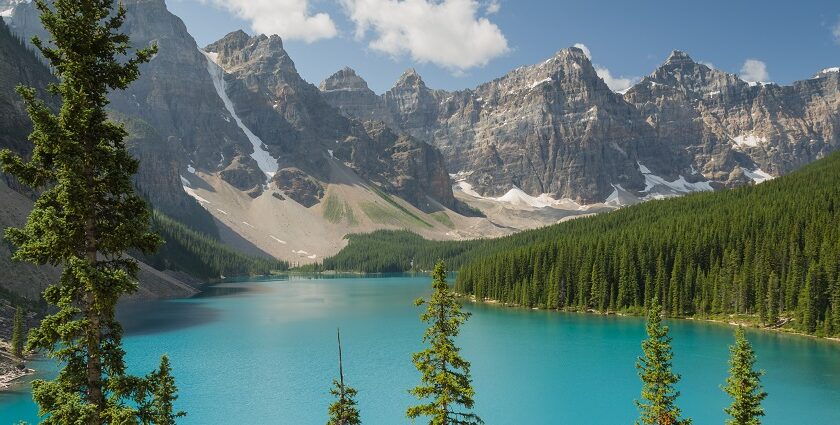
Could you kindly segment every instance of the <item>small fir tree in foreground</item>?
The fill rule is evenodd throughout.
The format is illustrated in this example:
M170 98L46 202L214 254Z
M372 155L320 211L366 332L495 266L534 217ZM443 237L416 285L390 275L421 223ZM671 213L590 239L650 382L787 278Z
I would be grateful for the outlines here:
M760 381L763 371L754 370L756 357L751 345L745 336L743 328L738 327L735 334L735 344L730 346L729 375L723 388L726 393L732 398L733 402L725 411L731 418L726 421L727 425L760 425L764 411L760 404L767 395L763 390Z
M357 425L361 424L360 416L355 399L358 391L344 383L343 364L340 331L337 331L339 362L339 380L333 380L333 387L330 392L338 399L329 406L329 420L326 425Z
M147 387L148 394L141 394L137 401L141 405L139 417L142 425L175 425L177 418L186 416L186 412L174 410L174 403L178 398L175 380L171 373L172 370L168 356L165 355L161 357L159 369L146 376L144 383Z
M421 316L421 320L430 325L424 333L423 342L430 344L428 348L413 355L414 366L421 372L421 384L408 391L422 402L407 409L407 418L429 417L429 425L468 425L483 424L482 420L470 410L474 407L474 390L471 385L470 364L460 356L459 349L455 344L454 339L459 333L460 327L469 318L469 313L463 312L455 294L451 292L446 281L446 270L443 262L439 261L433 270L433 292L429 300L419 299L414 303L418 306L427 304L427 309Z
M662 326L662 308L655 297L649 310L646 327L648 338L642 344L643 356L638 358L636 366L643 384L641 396L642 400L637 400L636 403L641 412L640 417L636 422L637 425L691 425L691 419L680 419L681 412L675 403L680 394L675 388L675 384L680 380L680 376L672 371L672 362L673 356L668 326Z
M24 345L25 341L23 325L23 310L19 305L16 309L13 324L13 329L11 343L12 354L19 359L23 359Z

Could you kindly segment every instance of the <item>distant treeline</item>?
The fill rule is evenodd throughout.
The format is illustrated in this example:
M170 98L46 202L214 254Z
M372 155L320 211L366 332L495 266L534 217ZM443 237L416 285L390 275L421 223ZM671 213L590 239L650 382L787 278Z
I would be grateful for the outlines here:
M804 332L825 335L840 334L840 172L840 153L835 153L796 172L761 185L650 202L606 214L576 220L495 240L464 242L433 242L405 232L382 232L351 237L349 246L322 264L325 269L377 272L410 270L430 268L435 259L442 259L460 269L455 289L461 293L521 306L561 309L641 312L657 295L669 316L746 314L756 316L763 324L780 324L793 318L791 325Z
M287 262L274 259L246 255L226 246L214 238L189 228L159 212L155 211L152 216L151 230L161 235L165 242L153 255L139 255L143 260L156 269L182 271L198 278L209 279L227 276L265 275L272 272L288 270L289 266Z

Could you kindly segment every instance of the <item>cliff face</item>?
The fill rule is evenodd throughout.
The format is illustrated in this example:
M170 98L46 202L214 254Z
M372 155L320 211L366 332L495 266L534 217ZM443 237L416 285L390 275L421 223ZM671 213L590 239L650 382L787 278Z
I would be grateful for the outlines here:
M501 78L473 89L451 93L427 88L421 77L411 70L403 74L395 86L373 103L367 94L340 84L343 79L334 76L323 85L325 97L348 115L381 115L380 119L398 130L439 147L451 172L462 172L470 185L482 195L497 197L516 187L533 195L548 194L556 198L569 198L584 202L601 202L620 186L628 190L643 190L644 179L636 163L640 157L653 152L654 145L649 144L652 132L636 109L607 87L580 49L563 49L543 64L518 69ZM369 111L361 111L361 105L368 105Z
M181 20L168 11L163 0L126 0L127 18L122 30L130 36L132 44L138 48L156 44L159 52L149 63L142 66L140 79L123 92L116 92L111 97L111 107L122 116L147 123L153 129L154 139L161 139L167 146L156 151L167 155L160 158L174 173L175 178L191 169L218 174L229 184L253 197L259 197L272 182L293 199L307 199L306 206L313 206L319 199L316 186L295 184L296 179L270 179L280 170L288 177L304 175L310 180L327 184L328 150L336 150L335 145L349 139L368 138L363 125L340 114L324 100L318 88L304 81L297 72L279 37L249 36L241 31L232 33L201 51ZM430 195L449 208L454 205L451 189L430 188L419 182L410 191L377 174L364 173L384 188L405 195L409 202L419 205ZM10 21L15 31L23 38L44 34L32 4L22 3L15 7ZM429 174L417 181L437 181L448 178L443 165L430 164ZM162 181L147 182L146 186L172 189ZM382 150L380 159L388 157ZM175 185L174 191L184 192Z
M461 172L462 179L481 195L496 197L516 187L534 196L546 193L556 199L569 198L583 203L600 202L620 192L645 197L744 184L786 173L837 148L838 102L837 72L828 70L811 79L787 87L746 83L737 77L695 63L686 53L675 51L660 68L622 95L609 90L582 51L569 47L540 64L519 68L496 80L467 91L449 92L429 89L413 70L407 71L389 91L376 97L352 70L341 70L320 85L324 98L347 116L379 119L401 133L435 145L442 151L450 172Z
M240 30L206 47L205 51L224 69L227 92L240 118L265 145L266 150L278 161L279 176L271 180L292 199L300 199L305 206L315 205L324 193L319 182L329 183L325 170L329 169L327 161L336 158L344 162L359 175L422 209L429 209L435 202L452 209L455 204L448 175L441 156L433 147L406 137L398 137L377 124L366 124L343 115L326 101L320 90L300 77L280 38L262 35L251 37ZM362 80L348 73L342 83L363 93L367 86Z
M49 96L46 92L47 85L54 80L48 69L30 52L24 43L14 36L2 19L0 19L0 130L0 148L9 148L16 152L26 153L31 151L31 145L27 140L31 127L22 98L16 93L15 88L21 84L36 88L42 96L49 100Z
M686 53L675 51L662 66L627 92L624 98L639 109L661 140L688 153L691 164L707 178L731 186L755 179L756 168L771 175L781 175L821 157L837 148L840 105L839 73L830 71L822 72L813 78L784 87L774 84L749 84L732 75L695 63Z

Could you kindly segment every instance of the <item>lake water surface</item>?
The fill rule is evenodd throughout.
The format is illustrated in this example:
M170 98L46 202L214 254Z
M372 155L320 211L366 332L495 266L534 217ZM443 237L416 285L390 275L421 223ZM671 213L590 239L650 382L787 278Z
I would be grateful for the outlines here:
M429 276L309 278L227 283L210 288L201 296L189 299L140 303L123 306L120 315L126 327L127 361L133 373L143 373L156 367L161 353L169 354L180 391L177 407L188 412L181 424L255 424L322 425L326 422L331 380L337 375L336 328L341 327L347 383L359 389L358 401L363 423L373 425L408 424L403 412L413 401L406 391L420 379L411 362L411 353L421 349L422 324L411 301L430 292ZM638 318L533 311L469 304L466 309L473 313L458 340L465 358L472 362L477 412L488 425L554 424L631 424L638 415L634 402L641 388L634 366L644 334L644 321ZM763 380L767 392L765 425L840 424L840 344L768 332L747 331L756 351L760 367L768 372ZM670 321L675 352L675 370L682 374L680 407L697 425L723 424L727 396L719 389L727 374L728 347L732 339L733 327L688 321ZM22 420L37 422L37 410L30 398L28 385L21 385L16 392L0 393L0 425ZM54 365L43 360L33 365L47 376L54 374Z

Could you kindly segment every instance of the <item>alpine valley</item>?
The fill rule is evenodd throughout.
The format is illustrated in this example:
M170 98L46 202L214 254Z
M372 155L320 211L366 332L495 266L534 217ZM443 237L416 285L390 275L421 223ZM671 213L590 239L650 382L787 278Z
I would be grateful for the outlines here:
M0 422L59 424L435 424L690 424L767 425L840 423L840 91L840 69L825 46L840 47L840 22L826 21L840 12L824 5L758 8L723 1L674 7L666 1L592 8L590 2L456 0L0 0ZM587 45L552 45L573 35L618 60L630 79L593 62ZM671 44L684 44L730 68L754 51L737 76L696 60ZM810 77L784 85L768 82L767 62L784 82ZM680 31L715 20L715 32Z
M346 236L384 229L407 229L429 240L461 240L498 237L649 200L756 184L788 173L829 154L840 146L840 73L836 67L818 72L812 78L785 86L768 83L748 83L735 76L696 62L685 52L675 50L659 67L623 93L613 92L599 76L585 52L575 47L565 48L539 64L521 67L472 89L451 92L429 88L417 72L408 69L385 94L372 92L363 78L350 68L341 69L317 86L302 79L279 37L234 32L207 46L200 46L162 0L123 0L128 14L123 28L136 48L157 44L159 50L150 62L141 66L139 81L110 95L110 116L127 127L131 153L142 162L134 184L156 211L155 226L169 242L166 253L144 258L141 297L161 297L190 294L199 279L321 262L347 246ZM36 35L47 39L34 5L28 1L0 0L0 146L27 155L31 125L15 87L21 83L38 88L43 96L54 77L27 40ZM0 244L3 294L36 300L42 287L28 283L49 281L57 272L10 262L11 245ZM23 223L34 198L9 176L0 179L0 222L6 227ZM203 265L197 247L228 250L241 268L184 266L184 255Z

